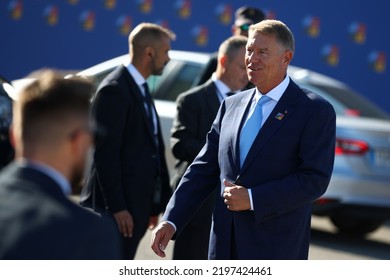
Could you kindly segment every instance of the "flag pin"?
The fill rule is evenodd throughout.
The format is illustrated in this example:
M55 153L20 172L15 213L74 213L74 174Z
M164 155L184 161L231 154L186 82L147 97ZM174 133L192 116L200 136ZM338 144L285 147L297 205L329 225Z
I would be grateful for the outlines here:
M284 115L285 114L279 113L275 116L276 119L281 120L283 119Z

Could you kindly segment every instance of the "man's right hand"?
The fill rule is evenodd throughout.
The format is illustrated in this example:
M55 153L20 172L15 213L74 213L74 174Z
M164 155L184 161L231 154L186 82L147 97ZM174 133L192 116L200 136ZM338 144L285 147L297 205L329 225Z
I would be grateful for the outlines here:
M132 237L134 224L132 216L127 210L122 210L124 211L120 211L113 214L113 216L117 222L118 228L121 234L123 234L123 236L127 238L131 238Z
M163 258L163 257L167 256L166 255L164 251L175 232L175 228L172 225L165 221L162 221L153 232L151 242L151 247L154 252L159 256Z

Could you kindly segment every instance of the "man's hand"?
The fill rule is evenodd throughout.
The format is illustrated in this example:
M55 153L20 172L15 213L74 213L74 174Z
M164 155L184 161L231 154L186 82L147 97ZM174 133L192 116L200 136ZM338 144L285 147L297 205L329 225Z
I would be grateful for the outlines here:
M132 216L127 210L122 210L124 211L120 211L113 214L113 216L117 222L118 228L121 234L125 237L131 238L132 237L134 224Z
M164 258L166 255L164 251L175 232L175 228L170 224L165 221L160 223L154 231L153 230L151 241L151 247L155 254L162 258Z
M250 205L250 201L248 191L247 189L241 186L236 185L226 180L224 180L224 185L225 187L223 195L224 199L224 203L226 204L228 209L232 211L243 211L251 209Z

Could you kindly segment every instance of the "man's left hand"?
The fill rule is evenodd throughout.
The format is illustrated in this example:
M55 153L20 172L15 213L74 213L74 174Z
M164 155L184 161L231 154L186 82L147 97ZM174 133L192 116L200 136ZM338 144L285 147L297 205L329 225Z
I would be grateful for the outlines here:
M232 211L242 211L249 210L250 208L250 201L248 191L246 188L235 184L226 180L224 180L224 184L225 188L223 194L224 202L227 206L228 209Z

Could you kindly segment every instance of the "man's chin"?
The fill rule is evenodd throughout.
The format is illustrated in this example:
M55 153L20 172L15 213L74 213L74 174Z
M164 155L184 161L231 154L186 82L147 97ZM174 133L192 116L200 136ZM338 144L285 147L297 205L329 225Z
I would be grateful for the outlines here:
M258 82L254 77L250 76L248 76L248 79L251 84L256 85L257 81Z

